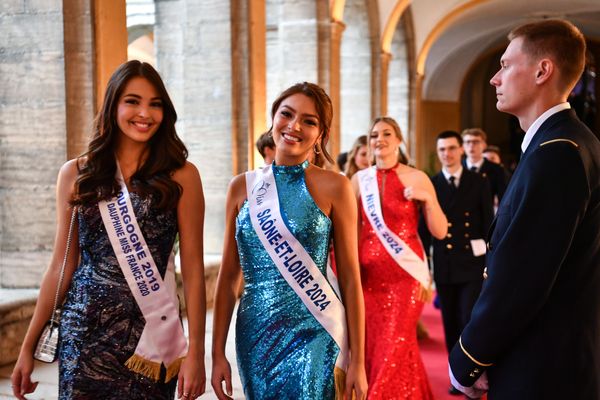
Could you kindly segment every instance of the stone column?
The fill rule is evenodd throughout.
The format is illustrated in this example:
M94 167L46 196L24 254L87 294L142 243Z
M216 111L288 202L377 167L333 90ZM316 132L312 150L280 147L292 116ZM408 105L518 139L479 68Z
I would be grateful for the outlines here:
M93 120L96 112L96 106L94 98L95 91L94 66L94 40L92 8L90 2L83 2L79 0L63 0L65 69L66 89L67 156L67 158L71 159L80 155L86 150L92 131Z
M335 159L340 152L341 144L342 140L341 135L341 107L340 102L341 82L341 53L342 35L346 25L340 21L331 21L330 50L329 92L333 107L334 112L331 130L330 143L329 141L330 153Z
M388 111L388 82L389 66L392 56L390 53L383 51L380 54L380 111L383 116L387 115Z
M59 168L67 160L65 104L65 58L63 12L63 0L49 0L32 2L17 1L3 2L0 17L0 36L2 40L2 50L0 54L0 105L0 203L0 287L33 287L39 285L42 273L48 265L54 241L55 223L55 184Z
M206 205L204 249L207 254L221 253L224 231L226 191L233 174L232 161L233 156L232 125L232 79L231 2L227 0L205 0L201 1L183 0L174 1L157 0L155 37L157 49L157 64L173 96L180 120L177 129L189 151L189 160L197 166L202 178Z
M126 22L126 4L125 0L115 0L111 1L99 0L93 0L94 8L94 36L95 58L94 62L96 69L96 99L97 109L99 109L103 101L105 90L110 77L118 66L127 61L127 48L128 38Z
M236 22L232 27L232 99L233 117L232 136L233 167L234 175L263 164L262 158L256 149L255 142L262 133L266 131L266 39L265 4L264 0L232 0L231 15L231 20Z

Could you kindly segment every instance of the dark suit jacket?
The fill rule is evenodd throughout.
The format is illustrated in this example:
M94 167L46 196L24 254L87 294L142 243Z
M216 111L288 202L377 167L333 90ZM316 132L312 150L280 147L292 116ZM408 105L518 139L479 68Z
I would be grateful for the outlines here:
M501 165L491 162L485 159L478 172L478 173L489 180L492 196L498 196L498 199L501 200L506 190L509 181L509 177L505 169ZM463 159L462 163L464 168L467 169L466 160L467 159Z
M441 171L431 179L437 194L439 202L448 220L448 236L442 240L438 240L431 237L423 221L420 225L420 233L427 252L431 243L433 248L433 259L434 279L437 284L445 284L462 283L481 279L484 266L484 256L474 257L470 241L474 239L486 239L486 235L493 218L493 209L492 198L487 180L477 174L466 169L463 170L459 186L455 195L451 196L451 188Z
M600 399L600 143L591 131L580 122L570 109L553 115L542 124L523 156L501 203L493 226L487 259L488 277L461 338L450 354L450 364L454 375L463 386L471 386L485 369L488 373L490 391L489 399L533 400L540 399Z

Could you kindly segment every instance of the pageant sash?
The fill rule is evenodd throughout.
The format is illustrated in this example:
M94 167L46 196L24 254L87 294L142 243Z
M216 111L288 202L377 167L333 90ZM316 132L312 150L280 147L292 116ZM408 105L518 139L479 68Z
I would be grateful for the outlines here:
M315 264L310 255L288 229L283 220L280 210L276 184L270 164L264 168L246 172L246 187L251 221L254 229L262 244L281 274L287 282L311 313L335 341L340 350L336 363L337 367L345 372L348 362L348 343L346 318L344 306L335 293L331 285Z
M376 175L376 167L371 167L357 172L363 208L368 219L379 239L388 253L396 263L414 278L421 283L424 288L428 289L431 283L431 279L427 263L420 257L401 239L392 231L387 227L383 218Z
M117 164L117 180L120 185L120 190L115 198L105 201L100 201L98 205L101 213L102 219L120 267L131 291L144 317L146 323L134 354L125 364L129 369L158 381L160 377L160 368L163 363L167 370L165 381L177 376L181 362L187 351L187 344L179 316L179 307L176 292L174 261L174 253L170 255L167 270L163 280L154 261L135 216L127 187L124 182L119 166Z

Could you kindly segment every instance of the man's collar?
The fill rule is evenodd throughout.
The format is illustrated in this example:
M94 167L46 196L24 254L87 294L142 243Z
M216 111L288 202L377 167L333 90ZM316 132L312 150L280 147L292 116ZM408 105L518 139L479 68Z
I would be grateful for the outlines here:
M460 180L461 174L462 176L463 168L461 164L458 169L453 173L448 172L444 166L442 169L442 173L444 176L447 181L450 177L450 176L454 176L456 179Z
M521 145L521 149L523 153L524 153L542 124L551 116L561 111L566 110L572 108L568 102L564 102L556 105L547 110L537 118L527 131Z
M467 169L471 169L472 167L476 167L478 171L479 170L483 164L485 160L486 159L482 157L478 162L474 163L472 163L467 157L466 160L466 165Z

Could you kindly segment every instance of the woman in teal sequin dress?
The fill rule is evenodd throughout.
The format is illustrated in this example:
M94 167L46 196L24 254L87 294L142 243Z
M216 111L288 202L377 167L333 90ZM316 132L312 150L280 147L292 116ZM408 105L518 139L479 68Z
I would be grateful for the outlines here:
M251 224L244 173L233 179L228 192L226 230L223 260L217 284L213 332L213 363L212 384L219 399L227 399L231 392L231 368L225 356L225 342L242 275L246 284L238 309L236 332L237 360L246 399L328 399L341 398L342 392L355 392L359 400L366 396L366 377L364 367L364 312L358 268L356 229L357 210L350 184L343 176L311 165L307 160L313 151L329 156L325 151L332 115L331 103L323 90L314 84L302 83L293 86L282 93L272 106L273 124L271 130L277 151L272 169L277 189L281 214L286 226L311 257L322 274L326 276L328 246L332 238L335 247L341 295L345 307L350 348L350 363L345 377L333 377L340 348L285 280L261 243Z

